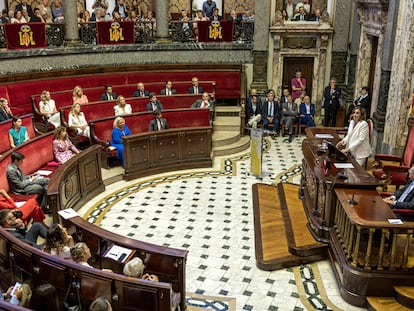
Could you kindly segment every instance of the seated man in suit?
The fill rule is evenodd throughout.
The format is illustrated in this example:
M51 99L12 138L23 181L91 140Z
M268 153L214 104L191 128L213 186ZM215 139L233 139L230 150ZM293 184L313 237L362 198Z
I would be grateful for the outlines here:
M104 101L114 100L117 99L117 95L116 93L112 91L112 86L110 85L105 85L105 94L104 92L101 96L101 100Z
M17 194L37 194L37 200L39 204L42 208L45 213L49 213L50 212L47 207L47 189L49 181L49 178L45 178L32 175L33 176L25 176L20 167L23 162L24 155L18 152L13 152L11 155L11 159L12 163L9 164L6 170L7 179L11 192Z
M172 88L172 81L166 81L165 88L160 91L160 95L172 95L177 93L175 89Z
M298 14L294 17L293 21L307 21L309 19L307 14L304 8L304 6L300 6L299 9L299 10Z
M315 106L310 100L310 96L306 95L303 100L303 101L300 105L299 112L300 116L299 121L300 124L305 124L307 128L308 127L313 127L315 126L315 122L314 118L315 114Z
M144 84L141 82L140 81L137 85L137 90L134 92L133 97L144 97L149 96L149 91L145 90Z
M266 130L270 130L269 124L273 124L273 131L277 133L279 128L279 124L281 115L281 110L279 104L275 98L275 94L274 90L269 90L267 96L267 97L262 106L262 119L265 131Z
M159 110L155 110L154 113L154 119L153 119L150 121L148 131L160 131L166 129L168 129L168 123L166 119L164 118L162 118L162 112Z
M191 85L188 89L188 94L202 94L204 91L202 86L199 86L199 81L197 77L193 77L192 80L192 87Z
M222 20L222 16L220 15L219 14L219 10L220 9L216 8L213 10L213 14L210 19L212 21L220 21Z
M31 226L29 230L27 230L25 225L21 219L17 219L10 209L5 209L0 211L0 225L4 228L10 233L17 238L30 245L39 249L42 249L42 246L37 244L37 240L39 236L45 239L47 235L47 229L42 223L38 222L34 222Z
M407 183L404 187L399 189L392 196L382 199L389 204L392 209L407 209L414 210L414 164L408 171L408 179L409 179Z
M261 122L262 114L262 108L260 104L258 103L258 99L257 95L253 95L251 99L252 100L248 102L246 106L246 114L247 124L253 128L257 128L257 123Z
M210 96L208 92L204 92L202 95L202 99L199 99L194 102L191 106L191 108L209 109L210 111L210 120L214 120L214 103L210 98Z
M14 116L13 115L8 105L8 102L6 98L0 98L0 122L10 119Z
M292 140L293 132L293 126L297 119L298 113L298 106L296 102L293 102L291 94L286 97L288 98L288 102L283 103L282 106L282 123L284 124L285 128L289 135L289 142L293 141Z
M159 110L159 111L163 110L163 107L161 103L157 98L155 93L151 93L149 94L149 98L150 102L147 105L147 111L152 111Z
M253 96L256 96L257 98L257 102L261 108L262 104L262 100L260 96L258 94L256 89L251 89L250 94L250 95L246 100L246 105L247 105L251 104Z

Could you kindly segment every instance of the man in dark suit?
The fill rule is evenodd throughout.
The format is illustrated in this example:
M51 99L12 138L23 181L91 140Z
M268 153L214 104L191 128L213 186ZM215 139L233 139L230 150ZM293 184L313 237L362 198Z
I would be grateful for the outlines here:
M362 87L360 96L355 100L354 105L352 109L356 107L361 107L365 109L366 115L368 119L370 117L370 113L371 99L369 94L368 87Z
M269 124L273 124L273 131L278 131L279 127L280 118L281 114L281 110L279 104L275 98L275 94L274 90L269 90L267 97L262 106L262 119L265 131L266 130L270 130L269 125Z
M213 14L210 19L212 21L220 21L222 20L222 16L220 15L219 14L219 10L220 9L216 8L213 10Z
M300 7L299 8L299 14L297 14L293 20L296 21L307 21L309 18L303 6L302 6Z
M149 98L150 102L147 105L147 111L154 111L159 110L159 111L163 110L163 107L161 103L157 98L155 93L151 93L149 94Z
M11 155L11 159L12 163L9 164L6 170L7 179L11 192L17 194L37 194L37 201L42 208L44 212L48 213L49 211L47 207L47 191L49 180L49 178L45 178L37 176L25 176L20 167L23 162L24 155L18 152L13 152Z
M246 108L246 115L247 125L252 127L253 128L257 128L257 124L261 121L262 115L261 117L262 112L262 108L258 101L258 97L257 95L253 95L252 97L251 95L251 100L247 103Z
M149 91L145 90L144 84L141 82L140 81L137 85L137 89L134 93L133 96L136 97L145 97L150 95Z
M202 92L202 99L199 99L194 102L191 107L191 108L208 109L210 110L210 120L213 120L213 122L215 118L214 115L215 115L214 110L215 110L214 103L210 98L210 96L208 92L204 92L203 94Z
M166 129L168 129L168 123L166 119L164 118L162 118L162 112L159 110L155 110L154 113L154 119L153 119L150 121L148 131L160 131Z
M199 83L199 81L197 77L193 77L192 80L192 86L188 88L188 94L202 94L204 92L203 87L198 85Z
M335 78L331 78L328 86L324 90L323 97L324 95L324 104L323 106L325 110L324 122L324 126L328 126L335 127L336 125L336 119L337 113L340 107L341 91L338 86Z
M117 95L116 93L112 91L112 86L110 85L105 85L105 94L104 92L101 96L101 100L104 101L114 100L117 99Z
M317 10L316 8L313 15L310 19L310 21L322 22L322 18L321 11L318 7Z
M21 219L16 218L12 211L8 209L0 210L0 226L17 238L30 245L39 249L42 249L42 246L37 244L37 240L39 236L45 239L47 235L47 228L43 224L38 222L34 222L31 226L29 230L27 230L25 225Z
M21 3L16 5L15 10L16 11L23 11L23 9L26 9L28 13L29 16L32 17L34 16L33 11L31 5L27 4L27 0L21 0Z
M172 88L172 82L170 81L166 81L165 88L160 91L160 95L173 95L177 93L175 89Z
M288 97L290 94L289 90L288 88L284 88L283 91L283 92L280 99L280 104L282 104L288 102Z
M408 171L408 176L409 180L407 184L402 188L398 189L393 195L384 199L384 201L390 205L392 209L407 209L414 210L414 164Z

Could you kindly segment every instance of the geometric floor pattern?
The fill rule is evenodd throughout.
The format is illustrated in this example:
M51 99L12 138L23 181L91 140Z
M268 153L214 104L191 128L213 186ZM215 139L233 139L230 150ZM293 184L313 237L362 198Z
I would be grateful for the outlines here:
M161 245L189 250L186 266L186 290L194 296L188 295L187 300L189 305L204 307L210 310L231 310L228 303L223 303L215 299L203 301L196 295L206 295L214 297L222 297L225 302L235 303L235 310L281 310L285 311L314 310L367 310L350 306L340 297L333 273L327 260L311 264L274 271L263 271L256 267L252 202L252 185L258 182L273 184L287 181L299 184L302 157L301 146L302 138L295 138L292 143L284 142L280 136L273 140L267 137L264 141L264 149L262 165L262 181L250 174L250 155L247 153L215 159L214 168L162 174L128 182L119 182L108 186L104 194L100 195L79 211L84 218L104 228L129 237Z

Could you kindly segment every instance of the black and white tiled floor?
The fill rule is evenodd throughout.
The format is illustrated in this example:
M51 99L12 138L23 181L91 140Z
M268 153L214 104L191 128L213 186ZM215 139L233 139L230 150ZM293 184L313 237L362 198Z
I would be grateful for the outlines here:
M171 173L153 176L129 182L119 182L108 186L105 193L97 197L80 211L81 215L107 229L133 238L171 247L188 249L189 253L186 267L187 277L187 292L216 296L232 297L236 299L236 310L344 310L364 310L348 305L340 296L328 261L323 261L315 264L269 272L256 268L251 186L258 182L272 184L288 180L299 184L302 157L301 146L302 138L296 138L290 145L279 137L274 140L266 137L265 144L266 151L263 155L263 181L250 175L250 158L248 153L217 159L213 168ZM227 310L222 305L214 310Z

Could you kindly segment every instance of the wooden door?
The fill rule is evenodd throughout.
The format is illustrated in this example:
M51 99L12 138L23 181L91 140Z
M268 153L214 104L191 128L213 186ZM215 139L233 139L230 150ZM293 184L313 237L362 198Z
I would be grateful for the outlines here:
M282 92L283 89L287 87L289 88L290 92L292 92L291 85L291 80L295 75L296 69L301 70L303 76L306 80L307 85L306 86L306 93L312 98L313 71L314 61L314 57L285 57L283 65L283 75L282 86L280 90ZM278 98L282 95L281 94L277 94Z

